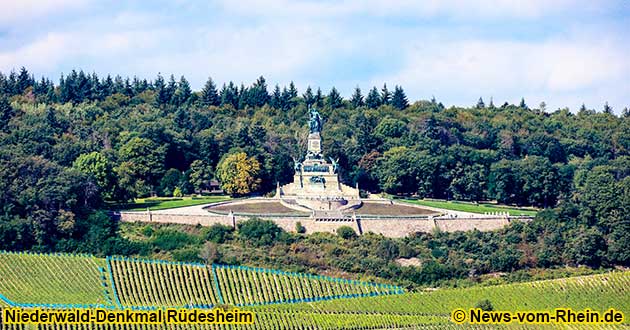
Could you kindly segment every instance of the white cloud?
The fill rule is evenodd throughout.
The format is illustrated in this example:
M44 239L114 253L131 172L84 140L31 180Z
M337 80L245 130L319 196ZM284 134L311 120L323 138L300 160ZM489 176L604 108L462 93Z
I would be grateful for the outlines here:
M12 23L21 22L28 22L40 17L69 10L83 8L89 4L90 0L4 0L0 6L0 26L4 26Z
M422 1L410 0L350 0L330 1L254 0L243 0L239 1L223 0L219 2L225 10L233 13L256 16L268 16L292 18L317 18L338 17L352 14L378 16L400 15L410 17L430 17L441 15L472 20L482 18L520 18L531 19L561 13L567 10L577 10L591 12L601 11L603 7L601 1L596 5L589 1L579 0L556 0L552 1L544 0L426 0Z
M479 40L475 41L457 40L444 43L435 43L412 46L404 50L403 65L397 73L374 78L374 84L384 81L402 85L413 98L425 98L430 94L441 95L448 94L446 102L457 104L470 104L479 96L504 98L511 102L516 102L522 96L530 96L536 98L536 103L544 100L549 104L560 106L568 105L573 107L587 101L597 104L604 104L603 94L612 99L619 99L618 95L627 84L627 78L630 74L630 63L625 55L628 49L616 43L604 40L568 40L564 39L539 42L523 42ZM563 105L558 102L560 98L573 101ZM610 88L607 92L602 93L606 88Z

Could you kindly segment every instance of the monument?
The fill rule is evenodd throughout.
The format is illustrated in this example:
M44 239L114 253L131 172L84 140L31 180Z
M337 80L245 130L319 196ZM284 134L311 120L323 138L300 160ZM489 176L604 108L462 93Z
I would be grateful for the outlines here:
M338 160L328 158L330 162L323 156L321 132L323 126L321 117L316 108L312 108L308 110L310 115L309 124L309 133L307 141L307 151L302 161L294 158L294 178L292 183L277 188L276 196L288 206L297 206L313 210L339 210L360 206L361 202L358 187L353 188L340 182L338 173L339 167Z

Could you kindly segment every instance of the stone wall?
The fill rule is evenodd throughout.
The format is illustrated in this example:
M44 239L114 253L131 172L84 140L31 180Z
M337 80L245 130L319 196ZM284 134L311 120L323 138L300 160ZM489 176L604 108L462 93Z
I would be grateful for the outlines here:
M317 221L308 217L260 217L271 220L287 231L295 231L296 223L300 222L306 229L307 233L320 232L333 232L341 226L349 226L359 233L365 233L372 232L389 237L404 237L416 232L431 232L437 229L446 232L477 230L486 231L496 230L505 227L511 220L524 221L529 221L528 218L487 217L481 216L477 218L434 218L420 218L416 219L410 218L401 219L391 218L347 220ZM113 215L124 222L172 223L177 224L198 225L209 226L215 224L234 226L239 222L249 219L248 217L237 216L207 215L187 215L161 214L142 212L121 212Z

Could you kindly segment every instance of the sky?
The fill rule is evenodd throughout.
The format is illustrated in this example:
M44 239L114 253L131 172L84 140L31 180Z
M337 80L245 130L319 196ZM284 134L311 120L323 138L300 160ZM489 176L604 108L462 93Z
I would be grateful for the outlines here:
M37 77L46 76L57 82L62 73L77 69L104 75L108 74L153 79L160 72L164 77L185 75L195 90L200 90L210 75L219 85L230 80L248 85L261 75L266 77L270 91L275 84L286 85L293 80L301 93L308 85L321 88L326 94L334 85L347 99L358 85L366 95L371 86L402 86L411 101L434 98L448 106L471 106L482 96L487 104L491 97L495 104L518 103L523 96L531 108L545 101L548 110L568 107L575 112L583 102L589 108L600 110L607 101L618 114L623 107L630 107L630 0L624 0L421 0L324 0L316 1L280 0L276 1L246 0L187 1L181 0L123 1L71 0L0 0L0 71L6 73L24 66Z

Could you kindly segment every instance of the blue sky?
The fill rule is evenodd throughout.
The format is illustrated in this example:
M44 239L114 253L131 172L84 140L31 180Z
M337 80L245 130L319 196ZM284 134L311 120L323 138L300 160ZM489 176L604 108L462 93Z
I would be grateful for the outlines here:
M45 75L57 81L60 75L75 68L99 74L111 73L153 79L159 71L164 75L185 75L195 89L200 89L209 75L219 84L228 81L249 84L263 74L271 87L277 83L283 86L293 80L302 92L308 85L321 87L325 93L334 85L348 98L357 84L365 93L374 85L403 86L410 100L437 98L446 105L473 105L481 95L487 103L492 96L495 103L517 103L523 96L531 107L545 101L549 110L567 106L574 111L583 103L600 111L607 100L618 114L623 107L630 107L630 1L456 0L272 1L252 0L186 1L181 0L159 1L28 0L0 0L0 71L5 72L25 66L38 76Z

